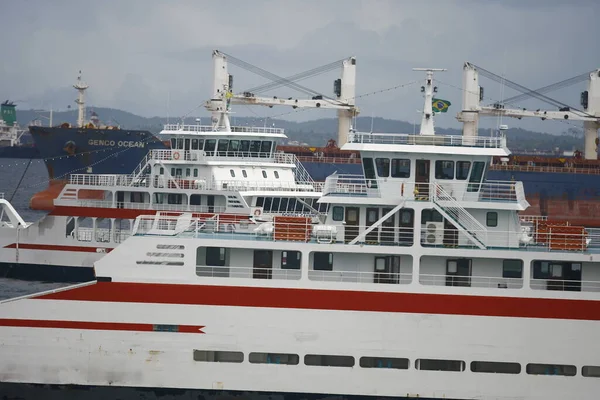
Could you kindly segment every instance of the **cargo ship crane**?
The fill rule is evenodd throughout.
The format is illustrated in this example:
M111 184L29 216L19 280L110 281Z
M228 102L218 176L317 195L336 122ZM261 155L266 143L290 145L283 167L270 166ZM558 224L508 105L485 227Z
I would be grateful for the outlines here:
M306 88L294 82L293 79L301 79L307 76L312 70L304 74L298 74L294 77L284 78L258 68L219 51L215 50L213 54L213 94L212 99L206 102L205 106L212 114L212 122L214 129L231 129L228 115L230 104L277 106L289 106L295 108L315 108L334 109L338 111L338 143L345 143L350 129L352 118L359 114L355 103L356 57L350 57L341 61L342 72L341 78L334 81L334 88L335 98L330 98L315 91ZM283 85L289 86L305 93L313 95L311 99L301 99L270 97L258 97L248 91L238 94L233 94L233 76L228 73L228 60L253 72L259 71L260 75L268 77L274 82L263 87L271 87Z
M559 108L559 111L545 110L507 109L503 104L497 103L491 106L482 106L480 103L483 98L483 90L479 85L478 80L480 72L486 76L496 80L498 76L486 70L466 61L463 67L463 110L457 114L457 119L463 123L463 136L477 136L479 116L499 116L516 118L520 119L524 117L535 117L545 120L564 120L583 121L585 136L584 155L585 159L597 159L596 141L600 127L600 68L585 74L588 81L588 89L581 94L581 104L584 110L579 110L541 94L552 89L552 85L537 90L532 90L503 78L499 77L506 85L519 91L526 95L535 97L543 101ZM567 85L567 83L580 81L582 75L557 83L556 85ZM516 101L512 97L511 102Z

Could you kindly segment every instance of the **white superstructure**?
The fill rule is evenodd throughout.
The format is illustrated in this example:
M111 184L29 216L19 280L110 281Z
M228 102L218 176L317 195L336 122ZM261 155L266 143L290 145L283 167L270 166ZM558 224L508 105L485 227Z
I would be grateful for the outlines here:
M210 219L186 213L136 218L133 236L95 264L97 282L0 303L0 360L0 388L15 396L27 389L41 396L57 385L83 385L105 388L179 389L189 397L314 398L359 396L464 399L596 399L600 388L600 361L595 342L600 333L600 248L597 235L582 227L558 225L541 218L520 219L518 213L528 206L520 182L491 182L484 179L491 157L508 154L504 138L361 133L350 132L345 149L361 151L365 175L328 177L319 203L329 205L324 223L300 216L277 216L262 229L249 231L240 220L231 230L221 231Z

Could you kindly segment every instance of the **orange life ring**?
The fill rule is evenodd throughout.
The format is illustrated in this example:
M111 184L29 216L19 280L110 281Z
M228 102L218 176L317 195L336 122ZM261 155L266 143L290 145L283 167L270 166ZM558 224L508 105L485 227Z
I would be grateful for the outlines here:
M179 152L173 152L172 157L174 160L178 160L180 157L180 156Z

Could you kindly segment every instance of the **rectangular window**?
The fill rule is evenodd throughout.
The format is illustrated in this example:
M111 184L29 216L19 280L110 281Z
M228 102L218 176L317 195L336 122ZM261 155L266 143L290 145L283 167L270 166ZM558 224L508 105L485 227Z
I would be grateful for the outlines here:
M218 144L217 150L219 156L226 156L228 147L229 145L229 140L227 139L219 139Z
M204 350L193 350L193 357L194 361L201 362L213 362L236 363L242 363L244 359L244 356L242 352L226 351Z
M186 177L190 177L191 175L191 170L190 168L186 168Z
M201 195L193 194L190 197L190 205L194 205L198 206L201 205Z
M411 170L410 165L410 159L392 159L391 166L391 176L398 178L409 178Z
M468 178L471 164L471 162L467 161L458 161L456 165L456 179L461 180L465 180Z
M600 366L584 366L582 369L582 375L585 377L600 377Z
M299 361L299 357L297 354L277 353L264 353L254 352L249 354L249 362L255 364L270 364L293 365L298 365Z
M372 158L363 158L362 161L363 165L364 175L367 181L367 183L370 183L372 188L377 188L377 182L376 178L375 169Z
M333 271L333 253L325 252L313 252L313 270L328 271Z
M282 251L281 260L281 269L300 269L301 263L301 251Z
M360 367L365 368L378 368L401 369L409 369L409 360L405 358L399 358L377 357L361 357L359 361Z
M304 363L308 366L317 366L340 367L353 367L355 363L354 357L350 356L332 355L321 355L307 354L304 358Z
M428 222L443 222L444 218L443 217L437 210L431 209L423 209L422 211L421 218L422 222L420 223L425 224Z
M417 370L440 371L446 371L461 372L465 370L465 362L460 360L451 360L429 359L417 359L415 365Z
M198 150L198 139L192 139L191 142L191 150Z
M268 155L271 151L271 141L263 141L261 144L261 153L264 153L264 155Z
M503 260L503 278L516 278L518 279L522 278L523 268L523 261L514 259L515 260L509 259L505 259L507 260Z
M576 367L572 365L548 364L537 364L531 363L526 365L526 370L527 374L536 375L547 375L570 376L576 376Z
M198 169L196 168L194 168L193 172L193 176L196 177L198 177Z
M205 265L210 266L226 266L226 248L218 247L206 247L206 260Z
M472 361L470 367L472 372L485 373L519 374L521 371L521 366L519 363L505 362L498 362L476 361Z
M207 139L205 145L205 150L208 156L213 156L216 145L216 139Z
M454 179L454 161L442 160L438 160L435 164L435 179Z
M446 286L456 286L471 287L471 259L447 259L446 278Z
M344 219L344 207L340 206L334 206L332 210L332 217L334 221L343 221Z
M388 158L376 158L376 162L377 174L380 177L389 177L390 163L390 159Z
M498 213L496 212L487 212L486 217L486 226L491 227L497 227L498 223Z
M469 180L469 184L467 188L467 192L478 192L480 189L480 184L484 174L485 168L485 162L478 161L473 163L473 168Z

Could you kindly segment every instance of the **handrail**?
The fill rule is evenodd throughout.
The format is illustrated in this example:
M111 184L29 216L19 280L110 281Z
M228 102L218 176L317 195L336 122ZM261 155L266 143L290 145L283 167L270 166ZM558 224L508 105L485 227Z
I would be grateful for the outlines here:
M284 134L284 128L265 127L249 126L231 126L231 130L227 132L226 128L216 129L211 125L176 124L164 124L162 134L165 131L185 132L230 133L252 133L275 134Z
M419 145L446 146L475 147L482 148L501 148L506 147L506 139L502 137L491 137L452 135L420 135L410 134L388 133L349 132L348 137L348 143L375 144Z
M367 179L362 175L342 174L338 175L336 174L326 178L323 190L323 195L343 195L352 196L354 195L372 197L380 197L381 195L377 179Z

